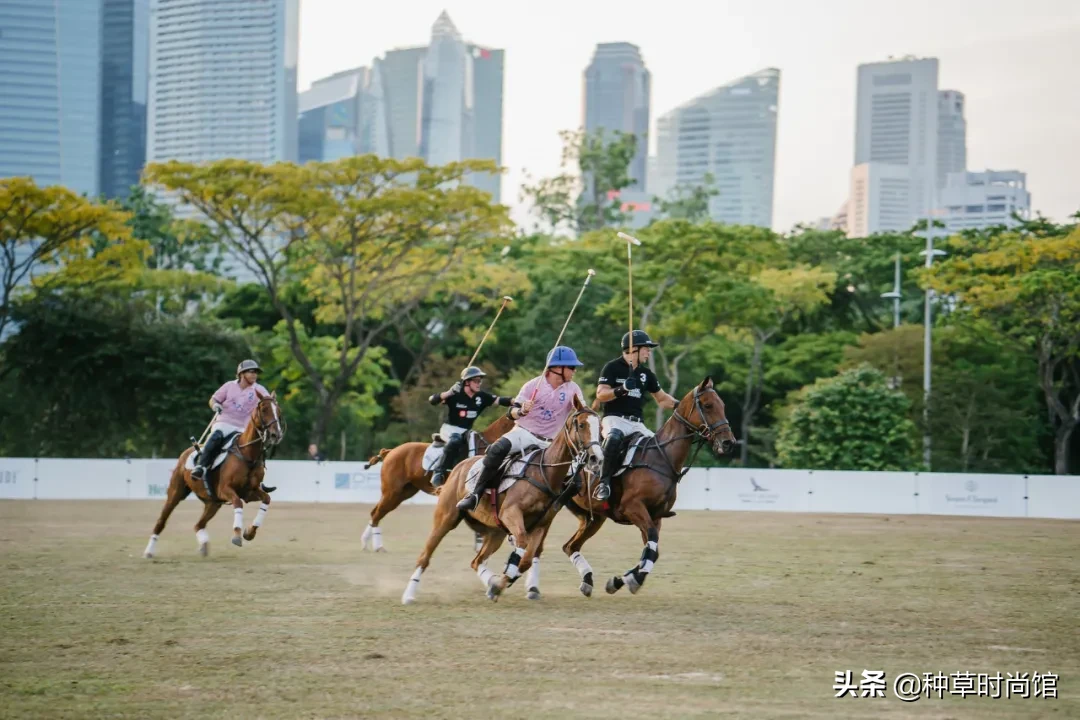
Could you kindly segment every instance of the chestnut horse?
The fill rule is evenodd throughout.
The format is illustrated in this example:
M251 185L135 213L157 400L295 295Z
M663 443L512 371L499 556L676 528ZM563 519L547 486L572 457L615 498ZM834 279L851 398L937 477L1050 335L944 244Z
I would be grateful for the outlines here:
M418 442L406 442L392 449L381 449L379 454L370 458L367 468L382 462L380 499L371 512L371 520L362 536L362 549L367 550L370 544L375 552L384 551L379 522L402 503L420 491L434 496L435 490L431 483L432 472L424 470L422 465L423 457L430 443ZM505 413L478 434L477 455L482 455L488 446L512 428L514 421ZM477 537L477 548L480 541Z
M581 575L580 591L588 598L593 592L592 568L580 552L584 544L609 518L619 524L637 526L645 546L638 564L624 575L609 578L605 589L611 595L626 585L634 595L642 586L658 558L659 532L663 518L674 516L671 510L676 500L677 487L692 446L708 443L716 456L732 451L736 442L725 413L724 403L714 389L711 377L706 377L701 383L685 395L671 416L656 435L642 444L628 469L612 483L610 499L600 505L591 499L591 488L586 485L566 505L579 518L579 528L562 549Z
M203 481L191 478L191 471L185 468L186 459L196 448L189 448L182 453L172 473L166 501L143 556L152 559L157 540L173 510L193 492L204 504L203 513L194 527L201 555L208 555L209 535L205 528L224 502L234 507L234 545L242 546L241 534L244 502L261 501L260 508L251 526L242 536L244 540L253 540L266 515L271 499L261 487L265 472L265 464L268 451L282 441L286 427L274 393L268 396L256 390L259 400L244 431L227 451L228 455L218 467L206 472L217 497L209 498Z
M604 461L599 439L599 418L596 412L583 405L575 394L574 409L565 421L562 431L540 455L539 461L531 458L523 476L501 493L486 492L477 508L467 512L458 511L456 504L466 494L466 481L470 470L481 458L470 458L456 466L439 492L432 530L402 597L403 605L415 602L421 576L442 539L463 520L475 531L484 535L484 540L471 565L487 589L488 598L494 600L524 572L528 571L541 547L554 518L568 494L564 491L580 469L599 472ZM486 561L509 534L517 540L501 576L496 577L486 566ZM496 509L486 499L494 493L503 496Z

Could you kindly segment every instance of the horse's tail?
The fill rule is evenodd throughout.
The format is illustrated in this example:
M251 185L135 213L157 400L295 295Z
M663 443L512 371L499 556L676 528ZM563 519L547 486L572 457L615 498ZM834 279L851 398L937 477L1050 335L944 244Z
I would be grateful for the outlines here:
M391 452L391 449L384 448L376 455L371 457L365 467L367 469L383 461L387 455Z

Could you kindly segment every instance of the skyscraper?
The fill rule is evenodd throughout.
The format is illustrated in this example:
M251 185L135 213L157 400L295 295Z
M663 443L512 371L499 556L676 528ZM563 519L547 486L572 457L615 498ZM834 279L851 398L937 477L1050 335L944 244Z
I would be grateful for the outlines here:
M945 187L947 176L951 173L966 171L966 122L964 112L964 94L954 90L943 90L938 92L938 148L937 181L939 189Z
M386 108L381 96L381 85L377 71L362 67L341 72L314 82L311 88L299 95L299 162L327 161L360 154L372 153L384 156L389 155L386 126Z
M147 161L179 160L196 162L235 158L267 163L297 159L297 103L296 80L300 0L152 0L150 23L150 79L147 151Z
M500 165L502 160L502 116L504 51L466 42L446 12L442 12L433 26L431 45L424 47L390 50L379 62L381 87L387 111L390 154L396 158L419 157L432 164L440 164L467 159L489 159ZM496 203L501 199L501 176L486 173L468 178L471 184L491 193Z
M602 128L611 133L617 131L633 134L637 137L636 153L629 169L634 182L629 189L645 191L647 183L648 133L650 117L650 73L646 68L638 46L624 42L597 44L591 63L584 72L584 91L583 126L588 133Z
M1001 171L988 170L983 172L972 172L962 171L949 173L946 184L941 192L941 212L938 216L949 232L955 233L965 229L978 229L996 226L1015 227L1020 223L1012 217L1014 213L1022 219L1030 219L1031 197L1026 188L1026 174L1017 170Z
M104 0L103 21L101 136L101 192L108 197L125 197L132 186L138 184L145 159L149 34L149 0Z
M938 183L938 60L933 58L920 59L908 55L900 60L859 65L858 71L855 152L855 167L852 177L852 221L848 231L853 237L864 230L869 234L883 230L906 229L933 207ZM866 205L867 224L858 223L860 202L856 198L854 183L865 175L867 195L862 200ZM901 211L897 194L900 183L904 185L903 195L907 210ZM875 218L890 218L888 227L876 225ZM890 194L888 199L874 195L875 188ZM889 166L858 171L858 165ZM879 211L875 206L887 203L888 209ZM879 178L885 182L874 182L872 178Z
M769 68L731 82L687 102L659 118L657 128L656 186L649 190L654 194L662 196L676 186L693 186L703 184L705 174L712 174L720 194L710 200L709 210L711 218L720 222L771 227L772 222L776 140L780 70Z
M101 189L101 120L102 26L103 4L101 0L62 3L27 0L0 2L0 96L4 109L0 116L0 177L29 176L40 185L62 184L75 192L95 197Z

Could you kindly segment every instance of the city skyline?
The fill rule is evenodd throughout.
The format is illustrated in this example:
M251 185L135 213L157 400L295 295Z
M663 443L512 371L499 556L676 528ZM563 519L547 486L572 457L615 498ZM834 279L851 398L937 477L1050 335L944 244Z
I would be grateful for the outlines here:
M964 93L968 130L967 167L973 170L1018 168L1026 173L1037 211L1063 221L1080 206L1073 189L1080 186L1080 143L1067 141L1076 133L1069 118L1080 112L1080 90L1067 80L1072 37L1080 28L1080 6L1056 0L1033 2L1021 9L1003 2L964 2L943 6L922 0L902 8L840 1L826 13L807 7L790 8L774 0L749 8L723 1L700 11L694 23L677 22L678 12L655 15L646 2L627 2L627 11L613 16L597 8L555 0L541 13L515 18L502 5L486 2L416 0L406 9L386 8L375 23L359 9L355 11L328 0L305 0L301 11L300 90L317 78L363 64L391 49L427 44L431 19L446 11L471 39L506 50L503 199L519 222L535 223L518 197L523 180L557 174L561 148L557 132L582 126L581 78L599 42L630 42L640 47L652 77L651 153L655 152L655 119L687 101L736 78L773 65L785 74L777 141L774 228L783 231L836 211L847 197L853 160L857 65L909 54L940 59L940 87ZM1053 93L1053 111L1032 113L1024 106L1043 103ZM787 20L781 27L774 22L779 13ZM559 37L559 52L553 52L553 36Z

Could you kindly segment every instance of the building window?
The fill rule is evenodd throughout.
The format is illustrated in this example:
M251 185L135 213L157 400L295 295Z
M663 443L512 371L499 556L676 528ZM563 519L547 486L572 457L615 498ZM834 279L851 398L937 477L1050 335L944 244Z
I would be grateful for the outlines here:
M987 212L1004 212L1006 207L1004 204L991 204L987 206Z
M984 213L984 205L966 205L966 213Z

